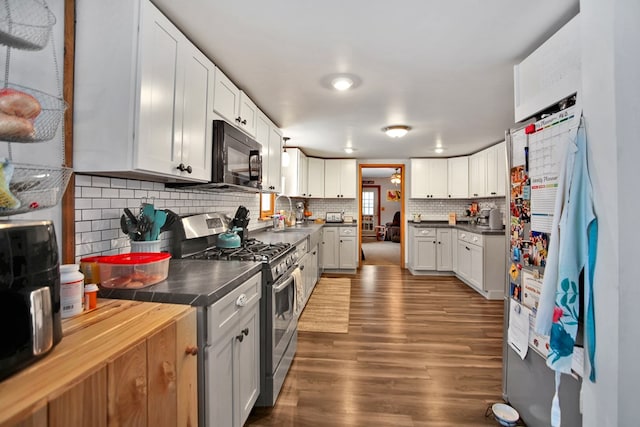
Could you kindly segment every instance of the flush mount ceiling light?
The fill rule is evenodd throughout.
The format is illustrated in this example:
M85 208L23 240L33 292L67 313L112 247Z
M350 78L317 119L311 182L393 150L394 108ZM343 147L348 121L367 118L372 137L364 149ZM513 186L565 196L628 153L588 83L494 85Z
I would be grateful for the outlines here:
M436 154L440 154L444 152L444 148L440 147L438 147L434 149L434 151Z
M352 153L357 150L351 147L345 147L344 150L345 153L350 154Z
M401 182L401 174L399 173L399 169L397 168L395 173L391 175L390 179L392 184L399 185Z
M382 129L389 137L395 138L399 138L405 136L411 128L411 127L403 125L392 125L394 126L389 126Z
M336 91L343 92L351 90L357 88L363 81L357 76L353 74L343 73L333 73L335 74L330 74L323 77L320 82L322 86L328 89Z
M331 82L331 86L332 84L333 88L339 91L344 91L349 89L353 86L354 82L351 78L345 76L334 78Z

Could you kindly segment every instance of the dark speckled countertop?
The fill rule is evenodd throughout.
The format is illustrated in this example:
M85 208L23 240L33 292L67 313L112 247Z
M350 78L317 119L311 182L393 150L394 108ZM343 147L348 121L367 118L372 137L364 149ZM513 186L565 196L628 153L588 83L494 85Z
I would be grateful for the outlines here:
M260 271L261 267L261 262L245 261L184 260L180 259L174 260L170 260L168 278L164 281L148 287L139 289L100 289L99 296L104 298L125 299L141 301L182 304L188 304L194 306L206 306L212 304Z
M484 227L475 225L471 225L467 222L459 222L454 225L450 225L447 221L424 221L418 222L408 221L408 225L418 228L454 228L471 232L479 234L488 235L504 235L505 229L492 230Z

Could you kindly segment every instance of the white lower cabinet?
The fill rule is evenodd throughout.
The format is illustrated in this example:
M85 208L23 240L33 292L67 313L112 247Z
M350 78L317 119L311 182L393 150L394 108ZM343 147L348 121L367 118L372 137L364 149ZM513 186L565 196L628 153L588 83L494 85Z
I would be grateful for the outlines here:
M239 287L208 308L208 322L211 346L205 349L205 363L207 367L206 388L208 393L206 401L208 425L238 427L244 424L260 393L260 353L259 302L261 295L261 274L259 273Z
M452 236L453 230L449 228L438 228L436 235L437 244L436 247L436 269L439 271L453 271Z
M318 267L319 269L318 261L319 257L318 251L318 247L316 246L309 251L300 261L300 266L304 291L305 297L305 305L312 292L318 280Z
M448 228L434 228L410 227L409 252L409 268L411 272L430 271L449 272L453 270L453 259L451 238L452 234L452 229Z
M459 230L457 248L457 276L488 299L501 299L504 294L506 278L506 268L505 239L504 235L482 235Z
M358 268L357 249L357 227L324 227L323 229L322 254L323 270L354 270Z

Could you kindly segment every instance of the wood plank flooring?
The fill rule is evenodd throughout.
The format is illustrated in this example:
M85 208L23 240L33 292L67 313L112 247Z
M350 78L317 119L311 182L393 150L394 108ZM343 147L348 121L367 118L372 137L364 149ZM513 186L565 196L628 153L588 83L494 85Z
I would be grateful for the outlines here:
M358 426L403 426L426 427L498 425L495 420L484 418L488 404L501 400L503 302L488 301L454 277L413 276L398 266L378 265L363 265L352 279L349 330L347 334L300 332L297 353L278 400L274 408L255 408L247 422L246 426Z

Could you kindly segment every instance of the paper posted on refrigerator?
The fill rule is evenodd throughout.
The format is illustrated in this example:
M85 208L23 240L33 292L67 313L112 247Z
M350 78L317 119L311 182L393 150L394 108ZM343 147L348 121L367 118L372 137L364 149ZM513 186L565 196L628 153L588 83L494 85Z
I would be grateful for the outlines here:
M521 358L524 359L528 351L530 318L531 311L527 307L512 299L510 299L510 309L508 331L508 343Z

